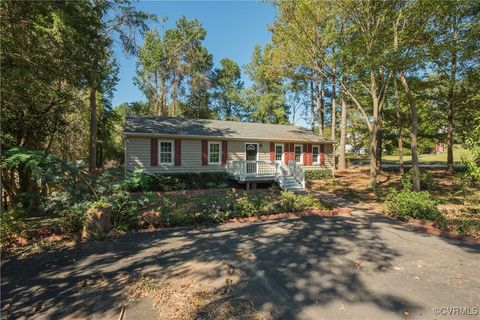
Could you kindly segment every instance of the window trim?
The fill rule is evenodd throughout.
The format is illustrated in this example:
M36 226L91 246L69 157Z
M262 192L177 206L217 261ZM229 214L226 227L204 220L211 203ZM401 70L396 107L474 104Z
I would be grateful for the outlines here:
M284 162L285 150L285 146L284 144L276 143L275 142L274 155L274 161L281 161L282 163ZM276 151L277 146L280 146L282 148L281 159L279 160L276 159L277 152Z
M158 143L158 165L173 165L175 161L175 145L174 140L160 140L159 138ZM161 144L162 142L166 142L171 143L171 162L162 162L161 159Z
M320 145L312 145L312 164L320 164L320 153L321 155L320 149ZM319 148L318 149L317 160L319 160L315 162L314 160L314 156L313 149L315 147Z
M294 160L297 162L295 163L303 164L303 153L304 153L303 149L303 145L301 144L294 144L294 151L293 149L294 156ZM296 157L295 148L297 147L299 146L301 151L300 152L300 157L299 161L296 161Z
M222 145L221 141L208 141L208 151L207 149L208 163L210 165L220 165L222 160ZM213 144L218 144L219 146L219 152L218 150L219 157L219 161L217 162L211 162L210 159L210 153L211 155L210 146Z

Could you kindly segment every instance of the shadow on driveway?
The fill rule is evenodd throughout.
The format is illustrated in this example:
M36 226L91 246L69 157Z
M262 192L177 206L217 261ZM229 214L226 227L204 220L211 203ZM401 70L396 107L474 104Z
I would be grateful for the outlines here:
M478 287L478 259L479 247L455 242L453 246L441 240L409 231L400 223L384 217L367 215L363 217L313 217L245 224L231 224L199 229L187 229L130 234L121 238L89 243L81 247L45 253L23 259L12 257L2 263L2 297L3 315L13 319L34 317L38 319L83 318L118 318L119 309L124 303L122 289L132 275L146 275L170 279L195 274L196 279L214 281L223 276L220 268L191 269L197 263L218 263L225 260L246 275L232 288L237 295L251 300L257 309L266 310L278 319L363 318L399 318L406 312L419 318L430 316L431 304L449 302L435 297L421 297L435 291L437 285L444 285L434 277L450 277L449 270L462 273L464 281L470 283L459 288L458 297L454 289L449 291L451 299L464 298L467 304L479 295L473 291ZM89 287L84 285L99 278L105 281L106 285ZM454 255L435 260L436 251ZM419 275L424 282L418 288L413 275ZM461 268L456 260L464 261ZM463 301L451 300L461 305Z

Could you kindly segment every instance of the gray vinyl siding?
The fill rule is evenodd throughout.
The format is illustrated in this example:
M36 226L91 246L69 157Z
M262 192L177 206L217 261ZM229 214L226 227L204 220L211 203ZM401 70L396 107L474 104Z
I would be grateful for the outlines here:
M150 164L151 155L150 154L150 138L146 137L132 137L130 136L126 138L126 154L125 165L127 171L131 171L136 168L143 168L145 172L153 174L158 173L176 173L199 172L215 172L226 170L222 165L215 165L211 164L204 166L202 164L202 140L184 139L181 140L181 166L161 164L152 167ZM270 160L270 142L246 141L228 141L227 150L228 160L245 160L245 143L259 143L259 160L264 161ZM325 148L325 167L331 167L333 162L332 146L326 143ZM163 139L172 141L172 137ZM157 140L163 140L161 137Z

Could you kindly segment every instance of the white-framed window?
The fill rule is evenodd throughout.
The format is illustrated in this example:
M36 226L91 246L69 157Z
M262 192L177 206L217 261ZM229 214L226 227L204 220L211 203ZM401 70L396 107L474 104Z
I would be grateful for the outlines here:
M320 150L319 146L313 146L312 149L312 162L315 163L319 163L320 161L320 156L319 158Z
M284 146L283 144L275 144L275 160L280 161L282 161L283 160Z
M219 142L213 142L209 141L208 144L208 156L209 164L220 164L221 162L221 143Z
M173 141L169 140L159 140L159 163L162 164L173 164L174 158L174 145Z
M294 148L295 162L300 163L302 162L302 145L295 145Z

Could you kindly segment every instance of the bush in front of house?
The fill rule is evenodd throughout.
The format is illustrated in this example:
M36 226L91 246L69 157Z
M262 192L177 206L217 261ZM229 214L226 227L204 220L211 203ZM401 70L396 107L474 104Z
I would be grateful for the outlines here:
M297 194L287 191L282 191L280 195L279 208L281 212L291 212L300 211L310 207L317 207L321 205L321 203L311 195L305 194L306 195Z
M393 190L387 195L385 202L387 212L389 212L401 217L407 218L409 217L417 219L434 221L439 218L440 214L437 208L437 202L430 198L429 192L424 191L420 192L416 192L409 190L404 190L400 192Z
M201 172L197 173L179 173L167 175L165 174L153 175L152 191L170 191L177 190L200 189L225 188L228 187L228 174L225 172Z
M314 169L310 170L305 170L305 179L306 181L319 180L332 177L332 171L329 169Z
M150 175L145 173L143 169L135 169L134 172L125 178L124 183L125 189L132 192L153 191L170 191L196 189L226 188L229 184L228 175L226 172L210 172L188 173L162 174Z
M154 177L145 173L143 169L136 169L124 179L124 185L125 189L132 192L149 191L154 183Z
M272 197L265 193L256 192L254 193L248 193L241 195L235 197L233 204L233 210L236 217L246 217L259 216L263 214L275 212L274 203L272 200Z
M428 190L432 188L434 184L434 177L432 173L428 171L424 170L420 170L420 188L423 190ZM403 175L401 179L401 184L403 189L406 190L412 190L413 186L413 174L412 170L410 170L404 174Z

